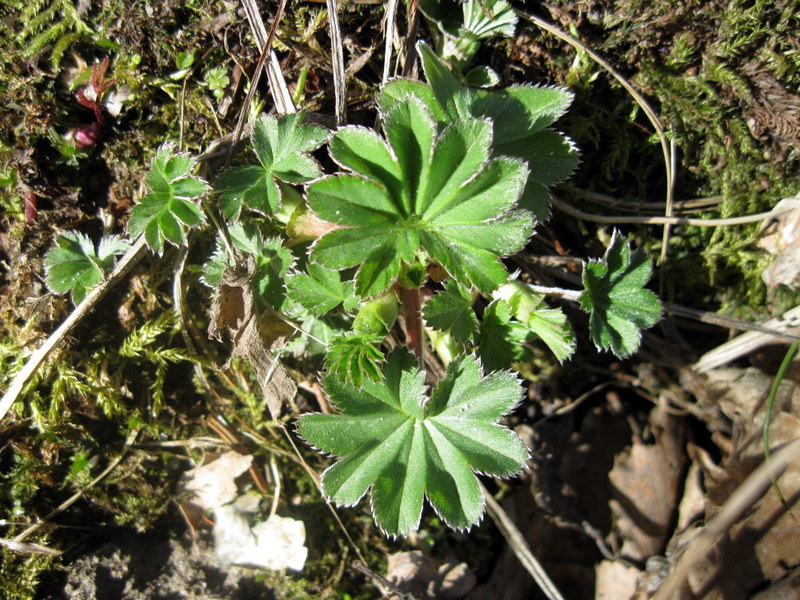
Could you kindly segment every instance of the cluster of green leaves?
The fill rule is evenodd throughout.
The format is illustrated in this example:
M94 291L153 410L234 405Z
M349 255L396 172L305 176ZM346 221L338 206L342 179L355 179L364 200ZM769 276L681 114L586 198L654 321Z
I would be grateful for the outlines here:
M549 215L548 188L568 175L577 163L577 152L568 139L550 127L568 107L572 96L562 88L519 85L495 91L472 87L423 43L419 46L427 83L398 78L384 85L378 99L382 131L346 125L333 132L305 122L303 114L259 117L251 136L254 158L220 173L212 188L193 174L195 160L167 145L159 149L147 178L150 191L134 209L127 229L131 236L142 234L149 247L160 255L168 244L187 244L186 231L207 221L199 200L211 191L225 226L217 235L217 249L203 268L202 281L215 289L246 259L258 310L277 312L323 339L325 356L323 386L340 414L302 416L298 430L309 443L341 458L322 476L323 493L338 504L353 505L369 492L376 521L390 535L403 535L417 528L425 497L446 524L461 530L479 521L484 503L474 472L510 477L521 470L528 453L520 439L498 421L521 399L520 381L506 369L529 358L533 343L543 342L561 362L571 357L576 343L565 315L527 285L511 276L501 260L524 249L538 219ZM615 234L603 260L585 265L581 306L590 313L590 334L596 345L625 357L639 346L639 328L651 326L661 313L657 298L643 287L650 275L650 263ZM428 395L417 358L401 347L386 357L383 349L402 312L405 327L418 320L437 338L437 348L448 346L446 375ZM314 154L325 144L339 172L325 174ZM88 273L92 260L83 259L84 289L97 282L97 270ZM402 306L400 299L429 297L420 310L418 301ZM508 6L500 0L490 4L502 14ZM85 256L93 248L74 241Z
M197 199L201 197L208 191L209 187L203 180L191 174L195 167L195 161L189 154L176 153L172 144L164 144L157 152L146 178L150 190L132 210L127 229L132 238L143 233L149 247L160 254L164 249L164 243L168 242L180 246L186 243L186 227L197 227L205 221L204 213L197 204Z

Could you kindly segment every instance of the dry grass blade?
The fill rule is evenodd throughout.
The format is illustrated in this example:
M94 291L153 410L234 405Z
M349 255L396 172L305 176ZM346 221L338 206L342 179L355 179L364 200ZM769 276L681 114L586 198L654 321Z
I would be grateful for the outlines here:
M337 4L336 0L327 0L327 5L329 16L329 34L331 41L331 52L334 83L335 103L335 114L337 126L346 122L346 88L342 38L339 22Z
M409 0L407 13L408 15L408 32L406 37L405 56L405 62L402 73L404 77L409 77L416 79L418 75L417 56L415 48L420 17L419 4L419 0Z
M784 313L780 318L772 319L761 325L767 331L750 331L734 338L703 355L694 366L695 372L704 373L738 358L762 346L787 339L797 339L796 333L800 333L797 329L800 325L800 305ZM790 336L780 335L782 333L796 334Z
M388 0L386 7L384 28L385 34L385 52L382 79L383 84L389 79L391 71L391 62L396 25L396 17L398 0Z
M711 312L694 309L673 303L665 306L666 312L679 317L683 317L739 331L747 331L756 332L773 337L777 340L800 341L800 337L784 329L792 326L792 311L787 312L781 319L772 321L765 324L759 324L721 315Z
M297 111L282 73L280 65L274 51L270 50L267 66L267 74L274 103L279 114L289 114ZM254 0L242 0L242 4L258 47L259 51L263 52L268 41L269 36L261 18L259 10Z
M549 600L565 600L562 596L541 565L531 552L522 534L507 514L483 485L479 481L487 506L487 511L503 535L512 550L524 567L529 573Z
M775 453L770 460L764 463L755 471L748 478L729 498L717 514L690 543L652 600L672 600L683 597L682 592L694 565L701 562L729 529L757 502L770 486L772 481L785 471L788 466L800 460L800 439L795 439Z

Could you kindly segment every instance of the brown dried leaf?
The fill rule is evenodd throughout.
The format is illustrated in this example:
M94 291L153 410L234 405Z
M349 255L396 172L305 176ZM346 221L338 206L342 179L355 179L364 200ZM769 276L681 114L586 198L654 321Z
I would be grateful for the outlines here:
M462 598L474 588L476 583L476 578L465 563L442 562L426 556L420 551L397 552L388 557L387 574L387 579L395 584L405 592L413 594L417 598L429 600L457 600Z
M211 320L208 331L209 337L221 339L221 330L228 330L234 345L233 351L226 365L226 369L233 358L240 357L248 359L256 374L272 418L277 418L284 402L290 401L296 393L296 384L269 349L281 344L286 339L285 323L281 322L281 328L275 326L276 319L263 318L259 316L255 304L252 280L255 269L255 263L252 257L247 257L245 263L236 268L226 267L219 287L212 302L211 313Z
M614 489L609 503L616 517L616 526L625 540L622 549L622 555L638 561L663 552L678 500L685 459L684 447L685 429L683 420L673 417L659 409L654 409L650 416L655 443L649 446L636 441L628 452L618 456L609 477Z

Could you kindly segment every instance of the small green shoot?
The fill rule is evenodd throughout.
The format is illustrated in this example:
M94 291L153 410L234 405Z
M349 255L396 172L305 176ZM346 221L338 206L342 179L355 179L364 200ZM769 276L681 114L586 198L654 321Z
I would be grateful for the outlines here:
M294 264L294 259L290 251L283 247L280 238L266 238L260 226L256 222L234 223L228 228L229 237L235 248L245 254L253 257L255 262L255 271L253 275L253 287L275 310L285 310L287 303L285 284L287 274ZM213 256L203 267L203 282L212 287L216 287L222 282L222 276L228 257L223 248L223 242L218 240L217 248Z
M226 70L222 67L213 67L208 70L205 73L203 84L207 87L217 101L220 101L223 97L225 93L225 88L229 85L230 81Z
M46 275L46 282L50 290L58 294L71 293L73 302L78 305L92 288L102 281L106 274L114 265L117 256L124 254L130 248L130 242L115 235L102 238L97 249L86 234L75 232L67 232L59 235L56 240L56 246L49 251L45 259Z
M186 243L185 227L199 227L205 220L204 214L195 201L208 191L209 187L202 179L191 175L196 161L186 153L176 153L172 144L165 144L158 150L146 179L151 191L142 198L140 203L133 207L127 228L129 236L134 238L143 232L148 246L158 254L163 253L165 241L180 246Z
M602 260L593 260L585 264L582 278L585 290L580 299L581 308L590 313L590 337L598 349L610 350L620 358L628 357L638 349L641 339L641 330L651 327L661 318L662 307L656 295L643 287L652 275L652 266L650 261L640 249L633 252L616 229Z
M483 376L477 358L468 355L457 358L448 366L445 377L427 397L423 373L418 370L415 358L405 350L397 350L390 355L384 368L382 380L357 386L342 383L338 378L327 376L323 382L326 391L343 414L318 414L301 416L298 425L301 436L314 447L342 457L322 475L322 491L331 500L343 506L356 505L368 491L376 523L389 535L405 535L418 528L425 496L442 520L452 529L468 529L479 521L484 511L484 500L474 471L501 477L513 476L521 471L528 454L526 446L516 434L497 422L514 408L521 399L520 383L514 375L504 372Z
M420 0L420 7L427 19L436 27L438 35L436 47L442 59L460 68L467 66L479 49L481 41L495 35L512 36L518 19L511 5L504 0L466 0L460 3L460 12L458 3L453 0ZM457 16L461 11L461 19Z

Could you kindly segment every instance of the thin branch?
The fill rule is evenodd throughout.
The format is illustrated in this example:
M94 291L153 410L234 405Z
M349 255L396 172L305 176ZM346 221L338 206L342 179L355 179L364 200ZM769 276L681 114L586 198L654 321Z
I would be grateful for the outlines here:
M587 221L599 223L616 224L685 225L704 227L733 226L761 221L772 218L797 208L788 204L778 205L771 211L737 217L710 219L679 217L614 216L586 213L551 195L551 200L555 208L567 214Z

